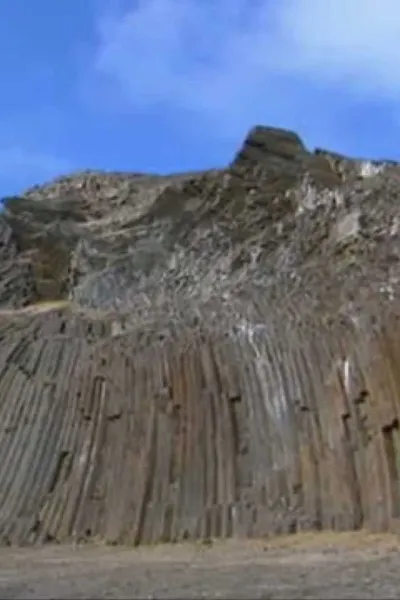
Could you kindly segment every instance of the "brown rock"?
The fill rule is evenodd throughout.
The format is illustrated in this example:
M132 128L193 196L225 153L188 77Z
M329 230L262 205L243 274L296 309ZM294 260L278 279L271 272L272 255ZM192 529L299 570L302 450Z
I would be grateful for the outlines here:
M0 539L5 545L91 539L130 544L237 536L260 536L311 529L385 529L399 526L399 441L399 235L398 206L400 170L397 165L348 159L325 151L308 152L296 133L258 126L251 131L231 165L223 170L166 176L88 172L73 174L6 200L0 224Z

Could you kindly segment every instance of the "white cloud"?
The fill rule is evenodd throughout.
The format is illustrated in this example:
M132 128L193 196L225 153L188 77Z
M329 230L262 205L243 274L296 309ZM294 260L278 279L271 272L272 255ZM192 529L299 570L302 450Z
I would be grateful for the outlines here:
M23 170L24 176L28 176L37 175L43 177L51 176L60 173L69 169L71 165L68 161L50 154L28 150L18 146L11 146L7 148L0 148L0 177L5 178L14 178Z
M201 0L126 0L125 9L100 19L93 71L109 86L113 95L122 96L132 108L155 106L188 110L213 119L213 123L228 126L235 122L240 128L243 120L256 121L268 111L275 122L283 121L290 111L314 110L304 92L304 85L341 85L347 92L381 97L397 102L400 98L400 71L398 67L400 52L400 3L395 0L281 0ZM333 128L335 117L333 113L331 117Z
M100 25L100 39L95 65L98 72L111 78L133 104L166 104L186 109L212 113L233 110L240 100L252 94L251 87L262 72L264 59L254 51L254 46L260 44L259 36L264 29L261 22L267 19L262 6L256 13L246 15L244 0L217 0L213 2L196 0L144 0L134 3L135 7L118 16L103 19Z
M285 67L313 77L320 81L345 83L351 89L365 93L378 93L389 98L400 99L400 71L397 66L400 49L400 3L396 0L282 0L278 23L282 41L287 42L292 54L292 60Z
M0 148L0 197L20 192L24 189L33 185L55 177L72 170L72 166L70 162L53 154L26 148L16 145L11 145L8 147Z

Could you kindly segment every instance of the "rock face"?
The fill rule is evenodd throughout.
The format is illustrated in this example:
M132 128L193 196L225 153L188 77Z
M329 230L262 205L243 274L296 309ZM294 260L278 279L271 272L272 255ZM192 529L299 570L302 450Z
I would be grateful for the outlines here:
M395 528L400 516L399 343L399 230L400 166L394 163L353 160L322 150L308 151L296 133L256 126L227 169L170 176L83 172L29 190L19 197L5 199L0 224L0 540L5 544L94 539L131 544L222 536L256 536L314 528L355 529L363 526L378 529Z

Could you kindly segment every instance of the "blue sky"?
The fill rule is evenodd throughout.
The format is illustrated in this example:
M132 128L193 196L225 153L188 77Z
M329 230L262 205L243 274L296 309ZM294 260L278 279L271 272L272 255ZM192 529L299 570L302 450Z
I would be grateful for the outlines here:
M45 181L61 173L88 168L137 171L166 172L222 166L230 160L250 126L259 123L296 129L310 147L319 146L355 155L399 159L400 152L400 5L399 0L251 0L56 0L0 0L0 72L2 88L0 99L0 196L18 193L28 186Z

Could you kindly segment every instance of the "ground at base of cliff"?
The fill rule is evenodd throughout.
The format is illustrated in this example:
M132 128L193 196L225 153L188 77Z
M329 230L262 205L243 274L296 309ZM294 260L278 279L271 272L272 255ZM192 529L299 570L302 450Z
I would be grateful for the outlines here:
M375 535L359 532L355 533L301 534L275 540L243 541L238 540L210 542L206 544L180 544L134 549L116 548L104 546L47 546L39 548L19 549L8 548L0 550L0 595L1 599L86 598L141 598L156 599L179 598L296 599L369 599L398 598L400 594L400 537L392 535Z

